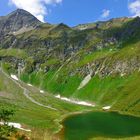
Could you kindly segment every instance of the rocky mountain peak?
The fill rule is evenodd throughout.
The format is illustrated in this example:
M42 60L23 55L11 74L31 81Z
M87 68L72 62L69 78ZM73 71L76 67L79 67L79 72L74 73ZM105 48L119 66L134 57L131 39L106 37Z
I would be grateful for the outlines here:
M0 17L0 33L3 34L7 34L11 33L16 32L24 28L24 30L30 28L34 28L40 24L42 23L38 20L38 19L28 12L22 9L19 9L15 10L15 11L11 13L6 16Z

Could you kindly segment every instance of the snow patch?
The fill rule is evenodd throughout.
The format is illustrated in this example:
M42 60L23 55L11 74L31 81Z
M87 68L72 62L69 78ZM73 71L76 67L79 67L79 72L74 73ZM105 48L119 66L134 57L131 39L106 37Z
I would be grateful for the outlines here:
M79 88L78 86L78 90L82 88L87 84L88 84L88 83L91 79L91 74L90 74L86 76L82 82L81 81Z
M61 96L59 95L54 96L57 98L61 98Z
M76 103L80 105L91 106L96 106L90 103L88 103L84 101L77 101Z
M40 93L46 93L42 90L40 90Z
M69 101L70 103L71 100L65 97L61 97L62 100Z
M27 84L28 86L33 87L33 85L29 84Z
M11 78L17 81L19 80L16 75L11 74Z
M31 130L22 128L21 124L17 123L10 122L6 123L7 125L13 127L24 131L31 132ZM4 125L4 123L2 122L0 122L0 125Z
M124 77L125 75L125 73L121 73L121 77Z
M108 110L112 107L110 106L106 106L102 108L104 110Z
M98 73L98 71L96 71L95 74L96 76Z
M55 96L57 98L68 102L80 105L88 106L95 107L95 105L94 104L83 101L79 101L70 99L65 97L61 97L59 94Z
M80 27L79 30L86 30L88 28L86 27Z

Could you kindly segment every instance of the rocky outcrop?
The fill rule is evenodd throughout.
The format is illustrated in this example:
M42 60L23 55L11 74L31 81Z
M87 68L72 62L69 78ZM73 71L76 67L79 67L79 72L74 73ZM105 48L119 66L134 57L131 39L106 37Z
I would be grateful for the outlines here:
M103 58L95 61L89 64L87 64L87 65L77 69L72 72L74 76L74 72L76 75L76 73L80 73L84 76L88 75L89 73L91 76L100 75L98 76L103 77L111 75L120 75L122 77L126 75L132 74L135 71L140 71L140 55L139 57L135 57L136 56L132 57L132 58L128 60L127 58L124 60L119 59L117 60L113 60L112 62L112 58ZM90 68L89 70L89 66L90 64ZM91 73L90 71L92 71L92 75Z

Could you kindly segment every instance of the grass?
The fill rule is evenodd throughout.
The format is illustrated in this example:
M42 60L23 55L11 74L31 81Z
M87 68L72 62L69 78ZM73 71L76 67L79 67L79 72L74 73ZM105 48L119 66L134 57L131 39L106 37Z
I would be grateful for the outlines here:
M85 55L86 54L82 54L81 60L74 66L79 67L81 67L85 65L87 65L87 64L99 59L105 58L105 57L110 55L113 54L115 54L113 53L117 51L109 51L109 49L104 49L99 51L93 52L92 53Z
M76 90L80 83L82 79L79 77L75 75L75 76L68 77L60 76L57 78L55 76L53 80L53 76L54 76L56 72L54 71L49 71L49 72L45 74L46 73L40 72L34 72L29 75L30 74L24 74L21 76L21 80L22 80L27 83L30 83L40 88L41 89L48 91L55 94L60 94L67 97L67 96L71 96L71 92L72 93Z
M3 95L0 99L2 100L1 103L3 102L10 106L11 104L15 106L17 110L16 115L14 120L15 120L21 123L26 124L30 126L34 127L36 126L35 123L41 124L37 127L40 127L44 125L48 127L48 125L42 122L45 121L49 116L53 118L53 116L57 116L59 113L55 111L49 110L50 109L46 110L46 109L36 105L31 102L22 94L23 90L10 80L5 77L0 73L1 79L0 77L1 85L0 83L1 87L0 92L4 94ZM44 119L43 117L44 115ZM45 117L46 115L46 119ZM47 115L48 114L50 115Z
M41 89L48 91L51 93L56 94L61 94L62 96L78 98L78 99L88 101L94 102L99 106L104 106L111 105L113 109L118 111L127 112L134 115L140 115L139 110L139 100L140 102L139 93L139 83L140 83L139 79L140 73L136 72L132 74L121 77L120 75L114 75L101 78L97 76L94 76L86 86L79 90L77 90L77 89L80 84L82 80L82 78L77 76L65 77L63 77L59 75L52 80L51 80L54 75L57 72L49 71L45 76L44 73L40 72L41 73L32 73L31 75L27 75L28 78L23 79L25 82L30 83L37 86ZM42 98L37 96L36 99L40 100L44 103L47 102L49 103L45 98L43 102ZM62 78L62 81L60 81L60 78ZM24 79L28 79L27 81Z
M96 77L93 77L87 85L81 89L76 91L75 92L73 95L74 97L78 97L82 99L93 101L97 102L95 103L100 103L102 99L102 96L107 94L108 95L111 91L111 93L115 93L117 94L117 88L121 86L121 85L125 83L126 79L122 77L118 76L119 77L113 77L109 76L104 78L99 78L98 76L94 76ZM114 98L112 95L112 99L110 96L110 102L115 98L116 100L117 95Z
M53 58L51 60L50 58L47 62L42 65L42 67L46 66L50 66L59 64L61 62L57 59Z
M140 96L139 92L140 90L139 85L140 81L139 79L140 73L138 72L136 72L131 75L125 76L124 77L118 76L113 76L115 77L109 76L104 78L100 78L97 76L92 78L90 82L83 88L81 89L76 91L73 95L75 98L79 98L83 100L88 100L96 102L96 104L102 106L106 106L111 105L114 110L125 112L135 115L140 116L139 108L140 106Z
M42 133L48 135L51 133L51 136L53 136L52 132L53 133L58 130L60 126L56 120L61 120L61 117L65 114L70 113L68 112L73 112L81 110L85 110L88 108L80 106L79 106L61 101L51 96L43 95L41 97L41 93L36 88L30 87L23 83L21 83L22 85L23 86L27 88L30 92L29 95L37 101L45 105L50 105L58 109L58 111L51 110L37 105L28 100L23 94L23 90L16 84L8 78L3 75L4 74L0 72L0 92L1 96L0 101L0 105L4 105L8 107L11 107L11 105L15 108L16 112L16 114L12 120L11 121L15 122L20 123L26 128L30 128L31 130L40 132L40 134L34 134L34 131L31 137L34 135L40 135L40 138L42 134ZM44 138L44 137L42 138L43 140ZM49 140L46 138L45 138L45 139Z
M81 51L80 60L76 61L74 60L78 59L79 55L75 56L75 58L70 60L70 62L66 64L62 67L60 71L54 70L50 70L46 73L40 72L42 71L36 72L34 72L30 74L22 74L21 79L27 83L30 83L42 89L54 94L59 94L63 96L70 97L79 98L77 99L84 100L94 102L98 105L101 106L112 105L113 109L120 111L127 112L128 112L135 115L140 115L139 109L139 100L140 102L139 93L140 89L139 88L139 84L140 82L138 78L140 74L139 74L138 70L131 72L128 74L122 77L118 73L103 77L102 78L97 75L93 77L90 81L86 86L79 90L77 90L80 84L84 77L81 71L77 73L74 72L78 69L84 69L85 66L89 63L91 64L97 61L101 63L100 65L104 64L108 69L112 69L115 63L119 62L119 63L127 61L131 62L133 60L137 62L135 63L138 63L140 51L139 46L139 42L136 42L138 43L132 45L126 46L121 49L111 51L107 49L100 51L99 51L86 55L82 52ZM129 66L129 70L133 69L133 66L131 69ZM107 60L104 63L103 60Z
M10 49L1 49L0 52L0 56L6 57L7 56L11 56L16 58L23 59L27 58L27 54L24 50L18 49L8 48Z

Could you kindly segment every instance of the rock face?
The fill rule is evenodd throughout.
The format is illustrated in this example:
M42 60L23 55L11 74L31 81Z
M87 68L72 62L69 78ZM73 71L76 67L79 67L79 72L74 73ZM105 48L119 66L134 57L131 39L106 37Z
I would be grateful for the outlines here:
M0 17L0 32L1 36L3 34L10 34L8 33L13 34L11 33L16 32L20 30L20 29L24 29L24 30L28 28L33 28L39 25L40 24L42 23L35 17L28 12L24 10L20 9L17 9L17 10L13 12L6 16Z

